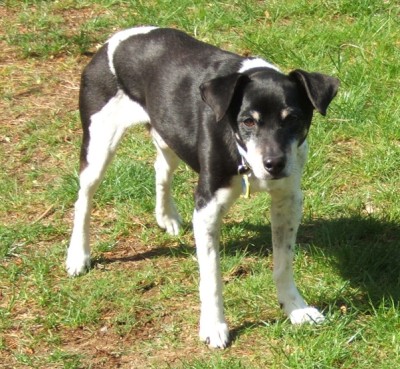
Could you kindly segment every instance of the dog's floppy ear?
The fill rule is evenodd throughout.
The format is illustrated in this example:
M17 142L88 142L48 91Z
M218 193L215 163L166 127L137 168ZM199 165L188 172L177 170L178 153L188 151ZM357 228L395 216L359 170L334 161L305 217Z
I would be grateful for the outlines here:
M325 116L328 106L335 96L336 96L338 89L340 83L338 79L330 76L318 73L312 73L306 72L302 70L295 70L289 73L289 77L295 78L299 82L301 83L305 90L310 101L315 109Z
M238 73L234 73L229 75L215 78L200 85L200 90L201 96L204 102L210 106L214 112L216 116L216 121L218 122L222 120L227 112L236 90L239 86L243 84L243 82L248 80L248 77L242 74Z

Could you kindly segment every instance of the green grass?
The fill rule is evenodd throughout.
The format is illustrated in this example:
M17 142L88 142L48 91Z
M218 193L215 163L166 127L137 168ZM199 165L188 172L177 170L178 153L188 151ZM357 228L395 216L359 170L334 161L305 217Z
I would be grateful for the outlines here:
M121 0L5 1L0 2L0 97L0 367L9 368L230 368L396 368L400 360L400 168L400 75L399 6L393 1L376 0L278 1L247 1L209 2L197 0L125 1ZM198 273L190 224L196 178L183 164L177 172L174 189L185 230L175 239L158 230L153 214L154 202L153 149L145 129L134 129L125 139L95 198L92 221L93 268L85 276L68 279L63 265L72 222L73 204L76 199L78 158L81 133L77 109L79 74L93 53L115 30L141 24L177 27L207 41L238 53L259 55L279 65L285 72L296 68L336 75L341 81L340 93L330 107L327 118L315 117L310 134L310 154L303 181L305 200L303 224L300 228L294 268L299 287L308 301L323 310L328 318L322 326L292 327L279 310L272 279L271 230L269 224L269 195L262 194L238 201L224 221L221 251L226 314L233 336L232 345L225 351L211 351L198 341Z

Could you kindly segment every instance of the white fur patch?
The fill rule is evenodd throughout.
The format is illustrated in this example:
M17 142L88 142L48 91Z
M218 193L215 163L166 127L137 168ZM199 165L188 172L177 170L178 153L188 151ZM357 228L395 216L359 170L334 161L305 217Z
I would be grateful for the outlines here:
M247 152L245 158L250 166L255 177L262 180L270 179L270 174L266 170L263 163L263 157L262 153L261 148L257 146L255 140L249 140L246 144L247 148Z
M289 316L290 320L292 324L302 324L306 323L315 324L321 324L325 319L323 315L316 309L312 307L304 307L306 308L297 309L292 311Z
M249 140L246 144L247 148L247 152L241 153L249 164L256 179L263 181L271 179L270 175L266 170L263 163L263 157L261 147L258 146L256 140ZM299 147L297 142L295 140L290 146L288 151L286 155L287 160L286 165L283 171L284 175L290 176L294 174L301 174L302 169L305 163L307 156L307 150L308 146L306 141Z
M239 70L239 73L242 73L251 69L262 67L270 68L280 72L280 70L274 65L260 58L249 58L251 59L247 59L242 62L242 66Z
M173 173L178 166L180 160L176 154L172 151L154 128L152 128L151 133L153 138L153 142L157 151L157 157L154 166L156 174L156 205L155 212L158 225L172 235L178 235L179 233L180 226L182 222L171 194L171 186L173 178Z
M281 181L282 185L278 191L271 191L271 220L274 268L273 275L276 285L278 300L283 310L290 319L293 324L312 323L321 323L324 319L322 314L316 309L307 305L295 285L292 265L293 261L297 230L301 221L302 211L302 193L300 188L301 174L301 166L298 171L293 172L292 177L285 178Z
M149 116L141 106L132 100L120 90L119 92L98 112L91 117L90 134L90 140L88 148L87 161L87 167L80 173L80 188L77 200L75 204L75 210L74 225L67 257L66 265L68 272L71 276L81 274L89 266L90 262L89 230L91 205L93 196L109 162L110 162L123 135L128 127L135 124L144 123L149 121Z
M114 75L116 74L115 69L113 63L113 57L116 49L120 43L129 38L136 35L141 34L145 34L157 28L152 26L146 26L142 27L136 27L124 30L116 33L107 41L108 45L108 54L109 66L111 71Z
M88 150L88 155L87 159L89 164L97 160L103 160L103 158L99 157L99 153L103 151L106 156L108 152L114 150L120 139L128 127L136 124L149 122L150 118L142 106L132 100L120 89L115 96L98 112L91 117L90 134L90 142ZM104 150L104 146L108 147L108 150Z
M240 177L234 177L232 187L225 189L221 189L217 191L214 198L203 208L199 210L195 210L193 217L193 226L196 243L197 255L200 273L200 296L201 304L200 327L200 339L205 342L211 347L218 348L225 348L229 341L229 331L225 319L223 310L222 281L220 269L219 254L219 235L221 219L223 215L241 192Z

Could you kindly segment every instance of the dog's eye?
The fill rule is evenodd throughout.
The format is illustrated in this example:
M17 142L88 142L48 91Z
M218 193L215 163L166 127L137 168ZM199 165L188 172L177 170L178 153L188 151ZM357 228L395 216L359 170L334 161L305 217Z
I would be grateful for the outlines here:
M253 128L256 124L256 122L254 118L248 118L243 121L243 123L244 125L249 128Z

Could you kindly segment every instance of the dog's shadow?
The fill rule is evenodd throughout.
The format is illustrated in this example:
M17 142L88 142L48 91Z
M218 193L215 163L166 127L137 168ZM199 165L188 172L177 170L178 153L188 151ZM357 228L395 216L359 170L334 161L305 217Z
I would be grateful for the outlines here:
M385 298L390 299L396 304L400 301L400 224L389 220L385 221L371 216L364 216L357 215L349 217L327 220L318 220L304 224L299 234L299 244L312 244L316 251L327 257L344 280L348 281L351 287L364 291L364 297L359 300L352 301L353 305L362 310L371 304L377 308Z
M362 291L363 298L352 301L352 305L361 309L370 304L377 308L384 299L392 300L397 305L400 301L400 224L393 221L385 221L369 216L362 216L356 215L337 219L305 221L301 224L297 238L298 248L325 258L328 263L334 264L334 269L353 289ZM263 256L272 252L271 243L271 229L269 225L263 226L259 225L255 226L249 223L242 226L247 230L253 231L254 235L251 239L229 240L223 249L226 254L236 254L238 249L245 248L247 253ZM325 301L325 297L321 295L321 301L316 301L321 308L331 303L340 304L340 301Z
M316 257L324 257L335 272L345 281L344 286L352 291L348 293L342 290L332 293L327 288L328 294L321 293L318 300L312 302L325 311L331 309L338 311L344 306L354 307L358 311L364 314L369 314L383 306L399 306L400 302L400 224L393 221L385 221L371 217L355 216L330 220L304 221L300 227L297 239L298 248L302 248ZM225 245L224 252L235 254L239 248L246 247L246 252L262 256L272 252L271 241L271 226L255 226L251 224L244 224L245 229L254 231L255 236L247 240L231 240ZM231 333L233 341L244 332L253 327L264 326L265 322L247 322L233 329ZM274 325L273 321L268 323ZM251 247L247 246L251 243Z
M326 258L327 263L333 264L333 269L346 281L353 290L360 292L353 301L350 296L348 303L359 311L369 314L371 309L379 308L383 301L392 301L397 306L400 301L400 224L392 221L383 221L372 217L353 216L331 220L303 221L299 231L297 240L299 248L316 256ZM249 223L241 223L240 227L253 236L226 240L222 243L221 252L226 255L236 255L240 252L259 257L264 257L272 252L271 241L271 229L269 225L256 225ZM124 257L118 257L107 259L98 259L97 263L132 262L161 257L186 257L194 254L194 245L181 244L175 247L160 247ZM341 291L339 291L334 299L322 294L317 301L312 301L320 308L326 309L330 306L337 306L337 310L344 303L341 299ZM233 340L239 336L247 329L266 324L262 322L248 322L235 328L231 333ZM229 229L238 225L234 223L228 223L223 226Z

